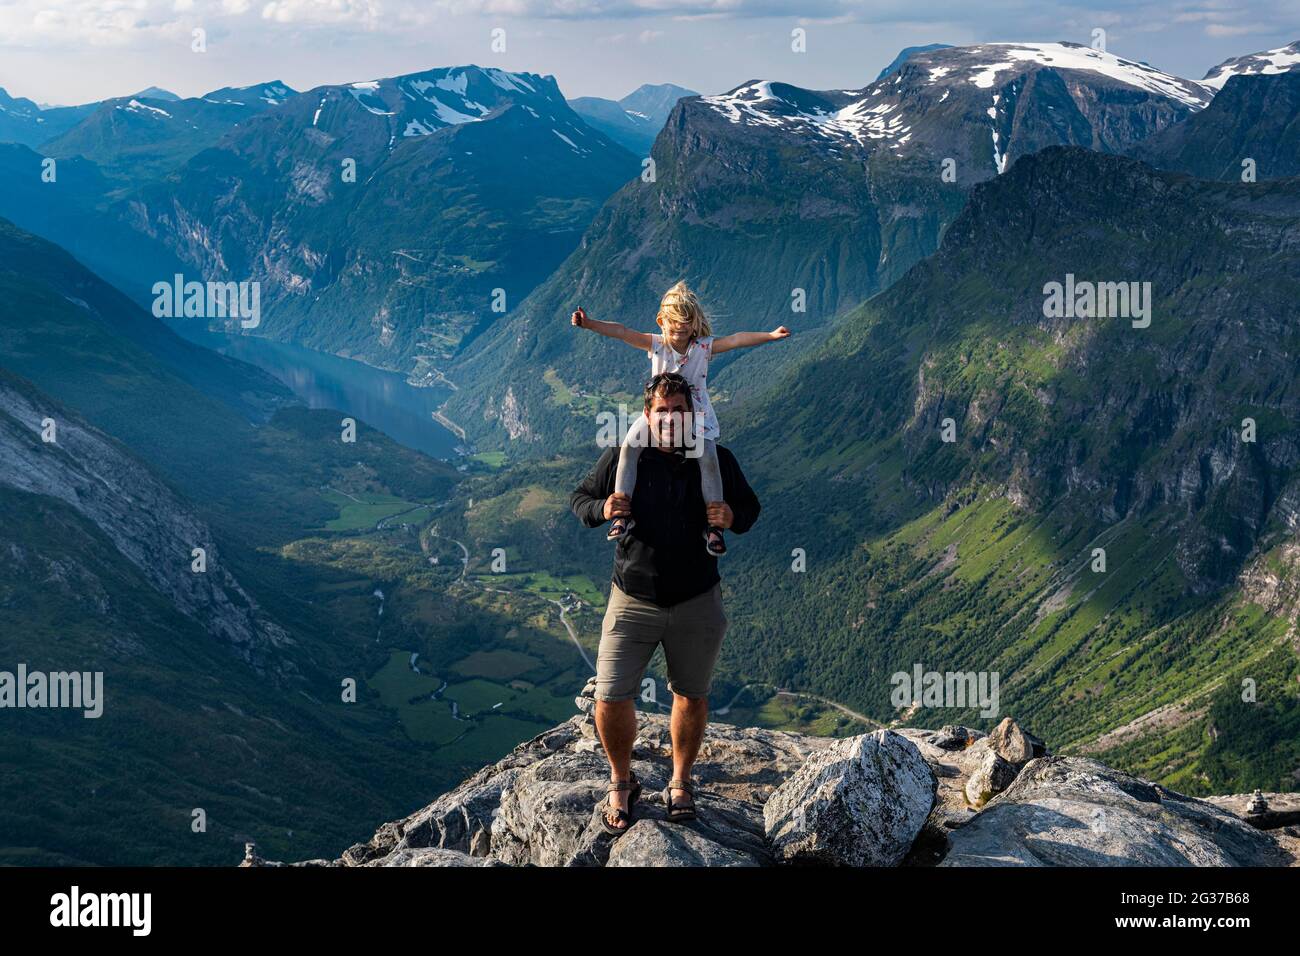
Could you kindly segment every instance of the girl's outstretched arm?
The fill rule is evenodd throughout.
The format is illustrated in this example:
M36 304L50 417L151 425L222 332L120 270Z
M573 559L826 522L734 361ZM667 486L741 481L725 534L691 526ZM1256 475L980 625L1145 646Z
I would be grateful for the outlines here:
M789 336L790 332L786 326L780 326L770 332L740 332L715 338L712 347L712 353L716 355L736 348L751 347L779 340Z
M571 316L571 324L580 328L585 328L605 336L618 339L642 351L648 351L652 344L651 334L634 331L619 323L594 320L588 317L580 306Z

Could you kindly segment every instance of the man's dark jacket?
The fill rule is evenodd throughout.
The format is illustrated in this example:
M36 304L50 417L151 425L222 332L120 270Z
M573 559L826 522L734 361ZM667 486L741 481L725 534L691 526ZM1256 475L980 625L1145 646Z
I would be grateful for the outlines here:
M716 560L705 548L706 510L700 483L699 458L646 446L640 453L632 506L633 528L617 541L612 580L626 594L667 608L709 590L720 580ZM570 508L586 527L595 528L607 521L603 514L604 502L614 491L619 448L607 448L592 470L570 496ZM744 533L755 523L760 511L759 501L747 482L733 454L720 444L717 449L725 500L735 514L731 532Z

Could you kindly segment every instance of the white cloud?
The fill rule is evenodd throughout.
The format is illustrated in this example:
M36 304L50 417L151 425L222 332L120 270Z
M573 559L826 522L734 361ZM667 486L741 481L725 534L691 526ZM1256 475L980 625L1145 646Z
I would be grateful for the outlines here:
M74 0L0 0L0 46L69 48L79 45L128 46L163 37L182 38L194 27L220 25L232 30L267 22L304 26L355 26L401 33L415 26L431 26L450 17L482 17L508 21L513 19L610 20L634 18L736 18L768 16L822 19L853 14L868 15L866 0L265 0ZM886 15L885 7L905 0L888 0L883 4L873 4L872 16Z
M381 5L375 0L270 0L262 9L260 15L263 20L308 25L355 24L374 29L382 22Z
M86 46L105 47L142 47L161 40L187 41L193 27L221 27L231 31L254 27L264 20L308 26L341 25L373 27L381 22L380 0L272 0L258 9L251 0L0 0L0 47L34 48L60 50ZM394 2L393 28L431 6L409 0ZM434 6L446 6L446 0L435 0Z

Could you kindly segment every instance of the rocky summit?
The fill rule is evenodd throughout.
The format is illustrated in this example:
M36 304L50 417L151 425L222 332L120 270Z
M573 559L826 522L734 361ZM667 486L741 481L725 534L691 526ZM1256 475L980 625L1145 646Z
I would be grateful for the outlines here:
M603 833L597 808L609 776L587 697L578 698L582 713L524 743L406 819L383 825L369 841L351 846L336 860L318 859L289 864L261 859L251 843L243 866L769 866L782 864L857 866L1300 866L1300 840L1294 826L1260 830L1261 813L1248 813L1249 796L1197 800L1085 758L1056 755L1009 717L989 734L963 727L882 729L852 738L834 739L752 727L710 724L696 767L698 820L671 824L665 816L665 789L672 772L668 717L641 713L632 766L645 788L628 831L616 839Z

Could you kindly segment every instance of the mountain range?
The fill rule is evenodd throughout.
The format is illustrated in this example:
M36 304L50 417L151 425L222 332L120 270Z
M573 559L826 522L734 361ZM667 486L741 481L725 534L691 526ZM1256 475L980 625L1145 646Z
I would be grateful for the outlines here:
M654 141L678 100L698 94L691 90L671 84L645 84L618 101L595 97L579 97L569 101L571 107L593 128L602 132L639 157L647 156Z
M1300 610L1300 395L1291 322L1298 285L1297 79L1289 47L1228 61L1198 83L1074 43L912 48L864 88L818 91L757 79L715 96L647 86L621 101L566 100L552 77L465 66L295 92L278 82L186 99L149 92L60 114L0 98L0 173L0 373L0 633L7 662L104 672L112 706L100 722L27 712L0 750L0 830L10 863L222 862L251 835L275 859L332 855L365 824L401 816L560 720L596 646L609 547L565 512L566 491L591 467L595 413L638 395L645 357L570 326L573 307L649 331L660 294L683 276L700 291L719 334L789 325L787 341L720 359L711 378L724 436L764 503L764 519L733 545L722 574L731 626L714 689L720 718L840 737L879 725L990 724L986 714L896 707L889 676L913 668L1000 673L1003 703L1058 746L1194 794L1300 786L1300 668L1294 623ZM449 396L440 414L471 447L454 465L403 448L344 410L304 408L281 380L183 339L146 310L154 282L185 277L261 283L261 335L391 369ZM190 828L197 807L212 821L208 840ZM1073 291L1096 286L1101 296L1076 311ZM1052 309L1051 288L1071 289L1069 309Z
M235 127L268 108L296 95L281 84L269 84L246 91L224 90L206 97L183 99L136 97L106 101L66 132L41 144L42 154L57 158L81 157L95 163L105 175L126 186L173 171L201 151L216 144ZM237 92L251 94L238 101L230 95Z
M714 314L719 333L787 325L798 338L812 338L844 311L892 284L937 247L944 230L960 211L972 186L995 176L1017 158L1053 144L1074 144L1117 154L1201 110L1210 93L1192 82L1074 44L991 44L913 53L892 75L857 91L811 91L773 82L750 82L722 95L680 100L652 151L656 180L629 182L604 206L575 253L524 304L451 364L447 375L460 386L446 412L480 443L547 446L560 438L585 441L591 426L572 414L583 406L555 399L571 392L619 400L644 373L642 357L588 335L574 335L564 318L580 304L594 317L651 329L659 296L680 277L691 277ZM766 381L793 351L783 345L720 359L714 381L725 399Z
M95 109L95 104L71 107L55 107L44 109L30 99L10 96L4 89L0 89L0 142L14 142L33 147L68 130Z
M198 277L260 282L264 320L258 333L412 372L456 350L525 296L568 254L604 198L638 169L634 156L585 124L570 108L552 78L465 67L311 90L267 109L229 129L217 145L199 152L171 175L147 181L106 209L107 219L130 226ZM88 263L105 273L125 274L138 297L167 275L139 258L124 261L113 243L87 254Z

